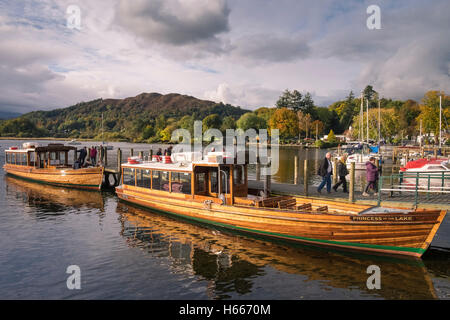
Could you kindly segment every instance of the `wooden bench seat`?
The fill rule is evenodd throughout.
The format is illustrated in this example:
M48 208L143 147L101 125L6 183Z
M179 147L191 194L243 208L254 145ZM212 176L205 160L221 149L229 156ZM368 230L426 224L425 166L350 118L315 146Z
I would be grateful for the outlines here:
M283 200L278 202L278 208L281 209L295 209L296 203L296 199L290 199L286 200Z
M306 203L298 206L296 206L296 210L301 211L312 211L312 207L311 203Z
M322 206L318 208L315 210L318 212L328 212L328 206Z

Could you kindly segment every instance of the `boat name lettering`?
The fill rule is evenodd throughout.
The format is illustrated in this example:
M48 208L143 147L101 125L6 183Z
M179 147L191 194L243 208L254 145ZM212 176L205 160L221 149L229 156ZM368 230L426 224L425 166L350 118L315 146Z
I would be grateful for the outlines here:
M356 221L412 221L414 220L413 217L403 216L356 216L355 217L351 217L351 220Z

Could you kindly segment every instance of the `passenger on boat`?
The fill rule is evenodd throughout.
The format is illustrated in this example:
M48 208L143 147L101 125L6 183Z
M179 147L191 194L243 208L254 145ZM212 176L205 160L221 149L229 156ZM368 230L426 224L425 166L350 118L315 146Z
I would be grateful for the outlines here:
M162 150L163 149L159 148L156 154L158 156L162 156Z
M165 155L167 156L171 156L172 155L172 151L173 147L171 145L167 150Z
M348 193L347 188L347 184L346 177L349 173L346 165L347 156L343 155L340 160L338 164L337 172L336 172L339 176L339 182L335 184L336 185L332 188L337 192L338 187L342 184L344 193Z
M322 178L323 179L317 190L319 194L325 185L326 184L328 194L329 193L331 193L331 177L333 173L333 169L331 159L331 154L332 153L328 152L325 158L322 162L319 168L319 172L318 173Z
M77 151L78 152L80 153L78 160L80 164L80 167L83 167L85 160L85 159L87 155L87 148L85 147Z
M362 195L366 197L369 196L368 192L370 188L374 188L373 189L375 193L374 194L376 197L378 194L377 182L378 180L378 169L375 164L375 158L371 156L369 160L366 164L366 178L368 183Z
M90 150L90 156L91 162L93 166L96 166L97 151L96 147L92 146L92 148Z

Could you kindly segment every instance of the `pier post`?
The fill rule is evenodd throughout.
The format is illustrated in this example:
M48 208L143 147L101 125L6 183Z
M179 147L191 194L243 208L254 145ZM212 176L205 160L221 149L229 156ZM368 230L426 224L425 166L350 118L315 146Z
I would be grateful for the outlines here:
M421 147L421 158L424 158L424 147Z
M132 147L130 150L130 156L133 157L134 155L134 150Z
M304 161L304 195L307 196L308 196L308 161L306 158Z
M294 184L297 185L298 183L298 156L295 156L294 159Z
M144 152L143 151L139 151L139 158L143 160L144 160Z
M335 185L337 183L338 179L338 174L337 170L338 160L339 159L335 158L333 160L333 185Z
M117 162L118 178L119 182L118 183L120 186L121 182L121 169L122 155L122 151L119 147L117 150Z
M266 198L270 196L271 190L271 185L270 187L271 181L271 176L272 175L268 174L265 176L264 185L264 194Z
M104 151L104 167L107 167L108 163L108 151L107 147L102 147Z
M77 149L75 146L74 153L74 159L73 157L74 164L77 160Z
M260 181L260 166L259 159L257 159L256 168L256 181Z
M152 161L153 153L153 149L150 149L149 154L149 161Z
M355 199L354 198L355 180L355 162L351 162L350 173L349 193L349 202L353 203Z

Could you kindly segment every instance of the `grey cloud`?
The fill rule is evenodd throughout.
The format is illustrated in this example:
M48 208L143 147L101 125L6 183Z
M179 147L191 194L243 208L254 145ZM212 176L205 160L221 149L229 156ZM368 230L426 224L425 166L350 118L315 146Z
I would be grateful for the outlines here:
M239 38L234 44L235 48L234 53L240 58L248 59L267 62L289 62L294 60L307 58L310 53L310 48L305 37L301 36L281 36L273 34L258 34Z
M218 34L229 30L229 24L228 19L230 11L225 0L194 0L184 3L177 0L143 0L133 1L121 0L117 8L116 19L119 24L139 37L152 42L162 43L176 45L184 45L208 40L215 39Z

